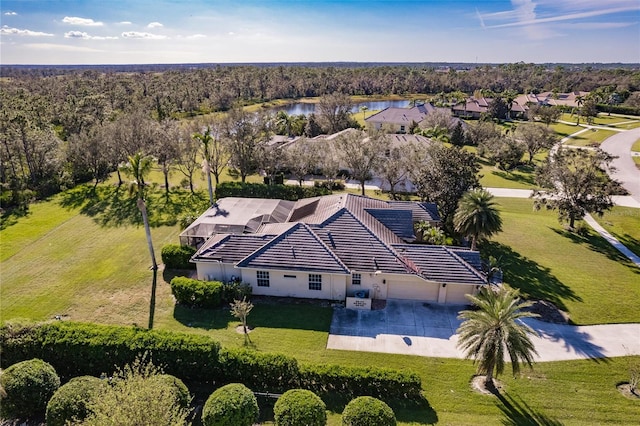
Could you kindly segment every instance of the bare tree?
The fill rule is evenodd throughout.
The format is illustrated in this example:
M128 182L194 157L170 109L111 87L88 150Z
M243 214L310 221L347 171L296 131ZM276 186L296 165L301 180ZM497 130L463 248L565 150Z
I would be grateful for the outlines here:
M351 177L360 182L362 195L365 195L365 181L372 178L372 173L378 166L384 156L384 141L385 135L377 131L373 131L368 134L362 131L354 130L336 137L336 144L340 151L341 159L344 164L349 168Z
M410 153L413 149L407 146L401 147L392 145L391 138L384 138L385 144L384 153L384 157L377 165L376 170L383 180L389 184L391 199L397 199L396 186L405 180L408 174L410 162Z
M554 131L547 127L540 124L522 124L517 127L515 133L515 137L526 145L526 148L529 155L529 164L533 163L533 157L539 152L544 149L549 149L559 142L559 139Z
M244 296L242 300L235 300L230 304L231 308L230 311L233 316L237 318L242 322L243 330L246 339L248 337L247 318L254 306L249 300L248 302Z
M287 166L296 177L301 187L306 175L310 174L319 167L321 156L318 147L319 142L310 140L306 138L301 138L291 145L286 150L286 162ZM327 155L325 152L323 155Z
M255 114L248 113L240 108L234 108L229 114L225 123L224 134L226 144L230 157L230 164L239 171L242 182L246 182L247 176L257 171L261 154L265 145L269 138L269 133L268 128L265 122L262 118Z
M349 127L350 121L350 111L353 105L349 96L341 93L335 93L322 96L317 104L318 118L322 125L325 131L331 134L338 132Z

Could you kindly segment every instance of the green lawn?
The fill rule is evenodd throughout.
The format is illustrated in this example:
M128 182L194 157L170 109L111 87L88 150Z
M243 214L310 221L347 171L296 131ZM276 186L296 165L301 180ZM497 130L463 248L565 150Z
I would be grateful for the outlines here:
M640 209L619 206L615 206L601 217L594 216L597 221L609 232L635 253L640 256Z
M498 198L497 202L501 206L504 230L489 243L483 245L481 252L492 255L501 260L505 274L505 281L532 297L550 300L569 313L572 321L577 324L640 322L640 312L636 306L640 296L640 287L631 285L640 279L640 270L592 230L584 237L565 231L553 211L533 211L533 201L528 199ZM629 226L640 228L640 217L629 216Z
M637 139L639 140L635 141L631 148L631 151L638 152L640 152L640 139Z
M619 132L611 130L591 129L587 131L568 140L565 144L575 146L585 146L594 147L598 146L606 139L614 135Z

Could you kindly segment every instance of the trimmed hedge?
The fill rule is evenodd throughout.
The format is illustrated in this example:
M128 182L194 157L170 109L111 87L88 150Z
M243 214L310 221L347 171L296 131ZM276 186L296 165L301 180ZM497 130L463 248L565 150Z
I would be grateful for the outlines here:
M378 399L367 396L361 396L349 402L343 411L342 416L342 424L345 426L396 426L396 419L393 410L385 403Z
M189 262L190 258L196 253L196 249L190 246L184 246L176 244L170 244L164 246L161 251L161 259L167 269L196 269L195 264Z
M69 378L81 375L99 376L103 373L111 374L115 368L132 362L138 355L148 352L155 365L162 366L165 372L187 381L226 383L241 382L255 390L277 392L295 388L305 388L318 394L335 393L350 396L366 395L386 399L390 397L416 399L421 396L421 380L416 374L375 367L347 367L335 365L299 365L295 358L279 354L262 353L246 349L221 349L219 343L205 336L171 332L153 331L130 327L78 323L63 321L59 322L25 325L6 323L0 328L2 351L1 364L5 366L30 358L41 358L52 364L61 376Z
M335 393L350 396L366 395L381 398L387 398L391 395L398 398L420 399L421 379L416 373L407 373L391 369L375 367L350 367L327 364L319 364L317 365L303 365L300 369L300 379L301 387L312 390L318 394Z
M299 367L296 359L285 355L258 352L246 349L221 349L219 362L222 367L222 375L225 382L238 382L243 383L252 389L276 392L284 391L298 386L299 380Z
M177 303L191 307L208 308L215 308L222 306L222 300L223 286L221 282L215 281L202 281L186 277L174 277L170 283L172 293L176 299Z
M325 403L314 393L308 390L302 389L291 389L283 394L276 402L274 406L274 415L276 426L296 426L300 425L311 426L322 426L326 425L327 420Z
M64 426L72 422L81 421L86 419L90 412L87 406L102 386L106 386L107 382L92 376L81 376L72 379L57 390L49 401L46 410L46 418L47 426Z
M28 325L5 323L0 329L0 340L2 348L1 362L3 367L29 358L40 358L50 363L62 377L69 378L84 375L99 376L103 373L110 375L120 366L133 362L137 356L147 352L155 364L163 367L165 373L174 375L184 380L203 381L203 372L209 377L217 377L219 369L218 354L220 347L219 343L205 336L182 333L148 330L135 327L112 326L62 321Z
M640 115L640 108L623 105L615 105L597 104L596 107L598 112L607 113L612 113L637 116Z
M322 187L304 187L289 185L271 185L252 183L230 182L224 182L216 185L215 195L217 199L221 198L232 197L258 198L277 199L296 201L302 198L314 197L332 194L329 189Z
M258 419L259 411L257 400L252 391L242 384L237 383L233 383L222 387L214 391L207 400L203 408L202 415L203 426L251 426Z
M31 359L14 364L7 368L0 376L0 385L5 393L0 400L0 416L5 419L14 418L29 418L44 413L49 400L60 386L60 379L53 366L40 359Z

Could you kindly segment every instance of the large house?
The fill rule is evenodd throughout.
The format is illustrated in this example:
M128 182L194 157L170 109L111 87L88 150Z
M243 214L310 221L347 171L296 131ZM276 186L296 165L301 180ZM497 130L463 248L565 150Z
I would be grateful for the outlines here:
M478 252L458 247L415 244L414 224L420 220L438 224L439 218L434 204L403 201L385 201L349 194L338 194L292 201L241 198L222 198L181 234L182 243L201 244L191 261L196 264L198 279L223 281L238 280L250 284L255 295L325 299L346 301L347 307L369 309L372 299L398 298L443 303L466 303L465 294L475 294L487 281L482 271Z
M436 107L426 102L425 104L417 105L411 108L407 108L389 107L365 119L366 123L374 128L379 130L384 128L389 133L405 133L409 132L412 125L418 124L424 120L429 113L435 111Z
M536 94L531 93L518 96L515 101L522 105L537 105L554 106L579 107L579 100L585 98L590 92L576 91L574 92L564 93L544 92Z
M460 103L453 106L451 110L454 116L465 119L479 119L481 116L489 111L492 98L477 98L471 97ZM526 104L522 104L515 100L511 104L510 114L511 118L523 118L528 108Z

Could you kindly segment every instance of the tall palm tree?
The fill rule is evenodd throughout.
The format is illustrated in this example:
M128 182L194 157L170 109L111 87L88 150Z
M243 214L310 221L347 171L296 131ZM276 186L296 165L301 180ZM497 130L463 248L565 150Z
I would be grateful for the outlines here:
M152 262L152 267L155 272L158 268L153 247L145 201L144 198L144 188L146 185L144 181L144 176L150 172L153 162L152 157L143 155L139 152L134 155L128 157L128 162L121 166L120 169L123 173L133 179L130 183L129 188L129 193L137 196L137 206L142 215L148 246Z
M575 100L578 108L577 111L578 114L577 119L577 123L575 124L579 125L580 123L581 110L585 100L584 96L580 95L579 95L575 97Z
M477 372L486 376L485 385L490 389L493 385L493 377L503 373L505 364L505 354L509 357L514 375L520 371L520 363L525 363L532 367L533 357L537 352L528 335L538 335L535 331L518 319L537 316L538 315L521 309L531 306L532 302L520 302L519 291L503 285L498 290L493 286L484 287L476 296L467 296L477 309L461 311L458 318L464 320L456 332L458 336L458 346L464 350L466 359L473 358L474 362L478 367Z
M493 200L493 195L481 188L472 190L464 194L460 200L456 211L453 218L454 229L461 234L467 237L471 237L471 249L475 251L478 240L488 237L501 231L502 221L500 215Z
M203 133L197 133L193 134L193 138L200 141L203 146L203 154L204 158L203 163L203 170L207 177L208 191L210 203L210 206L213 206L214 202L213 197L213 193L211 177L210 162L211 161L210 154L210 150L209 146L213 140L213 137L211 133L211 127L207 126Z

